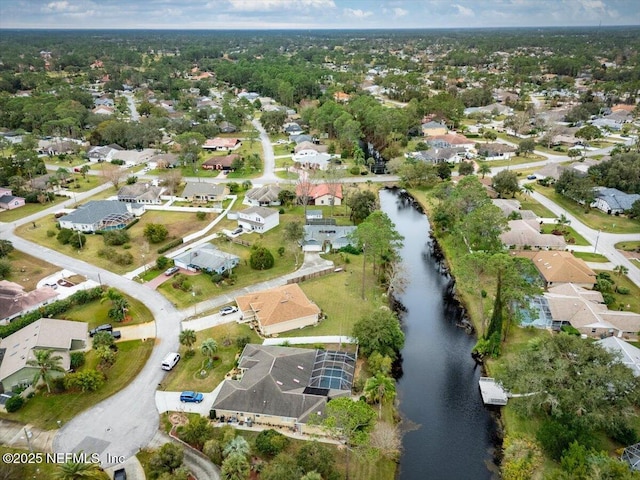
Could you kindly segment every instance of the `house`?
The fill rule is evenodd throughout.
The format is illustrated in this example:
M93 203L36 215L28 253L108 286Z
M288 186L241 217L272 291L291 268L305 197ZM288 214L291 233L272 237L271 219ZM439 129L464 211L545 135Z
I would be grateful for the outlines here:
M16 283L5 280L0 280L0 323L6 323L22 315L35 310L54 301L58 297L58 293L54 289L49 286L44 286L28 292L25 292L23 287Z
M290 123L284 125L283 127L283 131L287 134L291 136L292 135L297 135L302 134L304 130L302 128L299 124L294 122L290 122Z
M118 201L125 202L143 204L161 204L162 202L160 198L166 187L152 186L146 183L136 183L129 185L125 185L119 190L117 195Z
M147 164L150 168L155 169L162 169L175 168L179 163L179 157L177 154L169 153L165 153L163 154L156 154L151 157L147 160Z
M305 195L308 197L307 205L329 205L340 206L342 199L342 185L338 184L334 186L330 186L326 184L311 185L303 184L298 184L296 187L296 194L299 200Z
M500 160L509 159L513 157L516 151L516 148L512 146L500 143L486 143L478 145L477 150L478 155L482 156L487 160Z
M202 168L206 170L217 170L228 171L233 170L233 165L234 161L240 158L240 154L231 154L224 156L215 156L210 158L203 162Z
M322 433L317 426L317 418L322 418L327 402L334 398L351 395L356 359L356 355L346 352L274 346L247 344L238 360L239 374L223 382L211 407L216 417L270 426L288 427L300 433Z
M304 225L304 238L302 244L303 251L308 252L327 252L333 250L337 250L353 243L352 238L352 234L357 228L354 226L321 225L311 224L309 225Z
M626 311L609 310L605 304L601 292L588 290L573 284L567 284L551 288L544 294L554 325L560 326L569 324L585 335L600 338L611 336L622 338L637 338L637 334L640 329L640 314Z
M88 153L88 157L90 161L99 162L110 161L114 158L114 154L123 149L117 145L111 145L107 146L96 146L89 149Z
M351 97L350 95L344 92L340 91L336 92L335 92L333 96L335 101L339 103L345 103L349 101Z
M280 192L282 189L277 185L265 185L265 186L253 188L246 193L244 203L253 206L277 206L281 205L279 197Z
M200 182L187 182L181 196L186 201L197 203L217 202L220 203L225 199L228 193L228 188L223 184L215 184Z
M79 207L73 212L59 218L60 227L89 233L94 233L98 231L108 230L123 229L137 217L141 216L145 211L144 206L136 203L131 203L106 200L98 200L94 201L90 201Z
M321 210L311 209L307 209L305 213L305 218L307 221L312 220L321 220L323 217L323 211Z
M597 343L612 353L619 355L621 362L631 369L636 377L640 377L640 349L628 342L614 336L610 336L595 342Z
M203 149L208 150L217 151L221 150L225 150L229 151L236 150L242 145L241 140L237 138L229 138L218 137L211 139L207 139L202 146Z
M114 100L109 97L105 95L102 96L94 100L94 106L97 107L102 106L111 107L115 107L115 103Z
M425 151L420 151L409 154L412 158L428 163L457 163L464 159L466 154L466 149L459 147L445 147L441 148L431 148Z
M226 121L222 121L218 126L221 133L225 133L225 134L237 132L237 127L234 125Z
M563 237L551 234L544 234L540 233L540 224L534 219L528 220L512 220L508 222L508 230L499 235L502 242L507 248L523 249L527 248L553 250L564 250L566 247L566 243Z
M31 385L38 368L30 366L28 362L35 359L34 350L54 350L54 355L62 357L61 366L65 371L70 370L70 352L85 349L87 337L87 323L47 318L43 318L24 327L0 341L0 381L3 391L10 391L15 387ZM51 371L51 376L59 376L64 374Z
M492 199L492 203L500 209L505 217L509 217L514 214L514 212L518 214L522 220L533 220L539 218L533 211L529 210L521 210L521 205L519 201L514 199Z
M0 209L8 210L12 210L21 207L25 205L25 199L22 197L12 196L12 190L5 188L0 187Z
M325 153L319 153L313 150L304 150L293 155L294 162L298 163L301 168L316 170L326 170L329 165L332 158L332 155Z
M62 186L65 186L73 181L72 175L68 175L67 177L63 177L59 176L55 173L51 173L43 175L31 179L28 184L32 191L54 191L58 189Z
M246 230L260 233L264 233L279 225L279 211L265 207L258 206L254 206L238 212L238 226Z
M428 121L430 122L423 123L421 127L423 136L428 137L439 135L444 135L448 133L448 129L444 123L433 121Z
M155 149L147 148L141 150L133 149L123 149L113 153L112 155L112 159L122 160L127 167L131 167L139 165L147 162L151 159L156 155Z
M175 266L191 271L203 271L209 273L215 273L220 275L229 270L237 266L240 260L238 256L221 251L211 244L207 243L198 246L179 255L174 258L174 262Z
M300 154L306 152L311 152L306 154L311 154L326 153L329 148L325 145L320 145L320 144L308 141L303 141L295 146L294 151L295 154Z
M531 259L544 281L547 288L566 283L571 283L586 288L593 288L596 282L596 274L588 267L584 261L573 256L572 252L560 251L521 251L516 255Z
M453 148L460 147L468 150L474 148L476 142L472 139L468 138L464 135L456 133L448 133L441 135L432 135L426 139L426 143L432 147L441 148Z
M293 142L297 145L307 142L313 143L314 141L314 137L310 135L306 134L298 134L294 135L290 135L289 140L289 142Z
M252 323L264 336L268 336L317 324L319 320L321 311L317 305L310 301L297 283L294 283L236 297L236 302L243 316L243 321Z
M115 108L104 105L100 105L92 109L92 113L98 115L113 115L115 112Z
M608 214L613 214L617 215L625 212L631 209L634 202L640 201L640 194L628 194L617 189L613 188L608 188L600 187L595 190L595 200L590 207L594 207Z

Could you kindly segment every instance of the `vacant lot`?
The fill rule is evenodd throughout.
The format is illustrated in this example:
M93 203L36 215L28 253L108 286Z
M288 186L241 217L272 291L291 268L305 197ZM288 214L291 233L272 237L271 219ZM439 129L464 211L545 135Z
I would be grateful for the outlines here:
M36 288L38 282L44 278L60 270L60 268L45 261L14 249L6 258L11 262L12 271L7 280L17 283L24 287L25 291L30 291Z

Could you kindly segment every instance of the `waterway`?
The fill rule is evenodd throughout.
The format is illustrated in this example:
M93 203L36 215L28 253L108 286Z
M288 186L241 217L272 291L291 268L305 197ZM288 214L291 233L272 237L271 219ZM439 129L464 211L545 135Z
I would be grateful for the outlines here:
M470 354L476 339L457 324L462 320L463 313L451 295L452 283L434 252L428 218L408 202L403 202L397 191L383 190L380 195L381 208L389 216L404 239L401 255L407 281L405 291L397 297L406 310L402 315L406 338L402 354L403 374L398 383L398 395L405 434L403 438L403 452L400 463L400 480L479 480L496 478L494 461L496 437L496 426L491 414L482 404L478 384L481 373Z

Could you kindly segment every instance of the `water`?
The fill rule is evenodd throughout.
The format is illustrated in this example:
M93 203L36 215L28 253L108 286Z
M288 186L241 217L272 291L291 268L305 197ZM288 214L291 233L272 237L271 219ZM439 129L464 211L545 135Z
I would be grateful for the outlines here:
M400 202L397 192L385 190L380 193L381 209L389 216L405 239L401 254L408 281L405 292L397 297L407 309L403 316L406 338L402 352L404 373L398 384L398 396L405 427L415 426L403 436L403 453L400 464L400 480L479 480L492 478L495 436L495 422L482 404L478 384L481 372L469 354L475 343L475 338L456 325L461 318L461 312L457 305L449 296L450 278L441 272L439 262L433 258L431 251L430 228L427 217L409 204Z

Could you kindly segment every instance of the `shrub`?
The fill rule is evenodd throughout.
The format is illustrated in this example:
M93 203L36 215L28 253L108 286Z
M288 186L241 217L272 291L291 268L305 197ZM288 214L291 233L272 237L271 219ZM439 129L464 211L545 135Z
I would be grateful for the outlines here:
M603 299L606 305L609 306L615 303L615 297L610 293L606 292L602 292Z
M349 173L352 175L359 175L360 173L360 168L357 166L355 166L350 168Z
M561 331L566 333L572 335L580 336L580 331L574 327L570 325L564 325L561 327Z
M50 238L56 236L56 233L55 232L51 230L47 230L47 233L46 234L48 238Z
M265 455L274 456L278 454L288 446L289 440L282 434L272 429L264 430L259 433L255 440L256 449L261 453Z
M243 335L241 336L240 336L235 339L235 343L238 349L240 350L244 349L245 346L250 343L251 339L249 335Z
M154 243L159 243L165 240L168 234L168 230L164 225L160 224L156 224L150 223L145 226L143 235L149 242Z
M70 357L70 367L74 370L76 370L81 367L85 364L85 353L81 351L76 351L78 352L71 352Z
M626 287L624 287L618 286L616 289L617 293L624 295L628 295L630 293L630 289Z
M68 243L70 245L74 248L79 249L83 248L87 241L87 239L85 235L79 232L76 234L74 234L69 238Z
M358 255L362 253L362 251L356 247L349 244L339 249L339 252L350 253L348 254Z
M265 270L269 269L273 267L275 262L274 258L272 254L267 248L263 247L256 247L252 252L250 258L250 265L252 269L257 270Z
M123 245L130 241L130 237L127 231L123 230L111 230L103 233L103 241L105 245L112 246L116 246Z
M112 164L121 166L125 164L125 161L120 159L112 159L110 163Z
M284 246L280 246L277 251L277 252L280 257L284 256L285 251L285 247Z
M205 220L206 218L206 212L201 211L197 211L199 212L196 212L196 218L201 221Z
M69 243L70 239L74 234L73 230L63 228L60 231L57 235L57 239L59 243L65 245Z
M65 377L65 387L70 390L74 389L84 391L96 391L104 385L105 379L104 374L94 369L88 369L90 370L85 370L75 373L69 374Z
M173 261L165 256L161 256L156 259L156 268L159 270L165 270L171 266L172 266L173 262Z
M638 442L638 435L632 426L628 425L621 419L614 419L606 425L606 434L613 440L623 445L631 445Z
M172 241L157 250L157 253L161 254L183 243L183 239L182 238L178 238L178 239Z
M22 407L24 403L24 399L19 395L15 395L7 400L5 404L5 407L8 413L12 413L17 411Z

